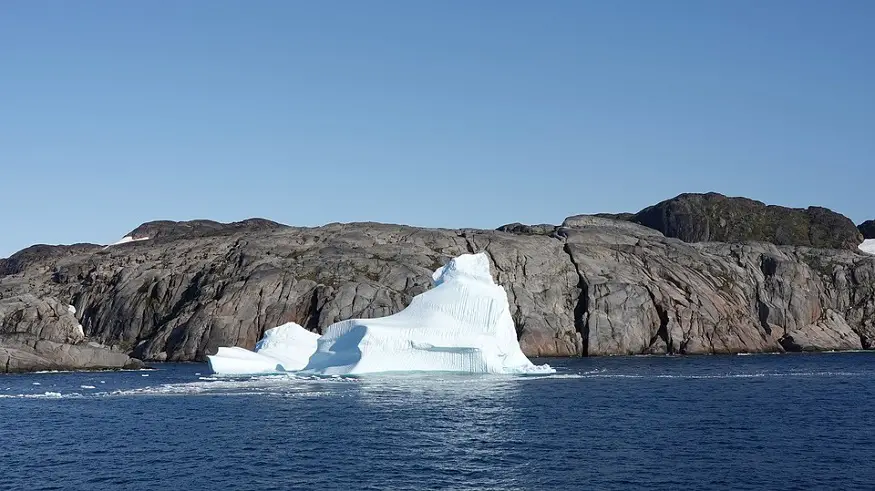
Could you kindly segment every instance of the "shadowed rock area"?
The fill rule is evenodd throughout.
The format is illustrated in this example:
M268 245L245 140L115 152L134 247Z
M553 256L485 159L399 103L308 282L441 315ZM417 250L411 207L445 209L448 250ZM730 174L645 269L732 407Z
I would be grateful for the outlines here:
M857 226L864 239L875 239L875 220L868 220Z
M743 242L756 241L782 245L806 246L820 248L856 249L863 239L860 232L849 218L825 208L813 207L797 209L765 204L751 199L738 197L727 197L717 193L701 194L683 194L645 209L634 215L630 220L660 231L667 237L675 237L688 242Z
M0 279L0 299L31 298L76 307L75 319L90 339L144 360L203 360L220 346L240 346L252 349L265 330L291 321L317 332L336 321L349 318L385 316L402 310L413 296L429 288L432 271L460 253L484 251L489 255L495 280L506 289L523 351L530 356L563 356L662 353L689 354L850 349L871 349L875 343L875 258L854 251L754 243L687 243L643 226L602 215L569 217L561 226L512 224L500 230L430 229L373 223L333 224L315 228L288 227L266 221L254 221L256 226L185 228L157 221L139 228L161 226L165 237L107 247L74 246L22 251L8 259ZM36 316L28 329L45 329L59 321L54 316ZM5 348L13 337L5 326L0 343ZM18 322L4 321L15 330Z

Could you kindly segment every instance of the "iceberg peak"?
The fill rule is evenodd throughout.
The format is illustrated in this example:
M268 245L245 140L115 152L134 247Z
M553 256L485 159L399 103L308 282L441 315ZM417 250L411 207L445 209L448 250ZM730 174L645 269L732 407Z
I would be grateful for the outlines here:
M439 268L433 273L432 278L436 287L447 281L451 281L455 279L467 278L480 281L492 285L496 285L492 278L489 260L486 254L482 252L474 254L464 254L451 259L445 266Z

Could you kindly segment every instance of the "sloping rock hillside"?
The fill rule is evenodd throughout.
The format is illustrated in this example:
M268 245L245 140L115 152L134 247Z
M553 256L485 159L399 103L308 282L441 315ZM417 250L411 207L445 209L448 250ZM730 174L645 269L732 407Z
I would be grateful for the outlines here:
M75 306L75 317L88 338L143 360L200 360L223 344L251 348L265 330L291 320L317 332L342 318L384 316L399 311L417 294L430 287L430 273L458 253L485 251L491 259L495 278L506 289L524 353L535 356L564 356L654 353L721 353L875 348L875 258L849 249L821 249L765 243L687 243L636 224L603 216L572 216L560 226L508 226L504 231L428 229L374 223L332 224L316 228L294 228L259 220L209 228L209 233L154 233L149 239L112 246L37 246L0 261L0 297L4 300L26 296ZM36 331L57 322L52 316L37 317L31 324ZM164 230L181 230L172 223L160 222ZM11 337L0 333L0 346L7 346Z

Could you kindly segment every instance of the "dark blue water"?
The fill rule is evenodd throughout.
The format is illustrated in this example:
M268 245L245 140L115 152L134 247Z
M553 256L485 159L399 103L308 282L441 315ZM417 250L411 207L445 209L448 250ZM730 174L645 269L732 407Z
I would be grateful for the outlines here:
M657 357L549 360L561 373L546 377L433 376L309 379L276 376L218 380L208 376L206 365L163 365L151 372L57 373L0 376L0 489L634 489L875 489L875 353L806 355L699 357Z

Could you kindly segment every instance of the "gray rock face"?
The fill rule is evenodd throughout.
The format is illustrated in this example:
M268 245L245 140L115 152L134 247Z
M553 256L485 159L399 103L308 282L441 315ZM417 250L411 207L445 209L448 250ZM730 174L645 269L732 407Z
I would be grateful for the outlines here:
M565 219L562 225L563 227L576 229L591 228L613 229L616 233L628 233L640 236L661 237L664 235L657 230L625 220L616 219L609 216L601 215L575 215ZM624 214L618 216L627 216Z
M0 299L0 372L12 372L42 370L120 368L141 366L140 362L131 358L123 352L93 343L87 343L82 327L67 306L50 297L38 298L29 294Z
M875 239L875 220L867 220L858 226L858 229L863 236L864 239Z
M460 253L484 251L489 255L495 280L506 289L523 351L531 357L655 353L715 353L875 348L875 258L853 252L762 244L687 243L634 224L605 217L572 217L550 234L508 231L426 229L373 223L335 224L317 228L280 227L227 229L217 234L175 235L172 240L141 241L103 249L48 255L23 262L14 272L0 276L0 299L29 294L41 299L55 298L75 306L86 336L145 360L202 360L221 346L233 345L252 348L265 330L292 320L316 332L341 319L390 315L404 308L415 295L430 288L432 271Z
M731 198L715 193L701 194L683 194L642 210L633 217L632 221L660 231L666 236L678 238L687 242L701 242L714 241L735 243L755 241L783 245L791 245L824 248L855 249L863 240L859 231L850 219L825 208L815 207L796 209L764 204L747 198Z

